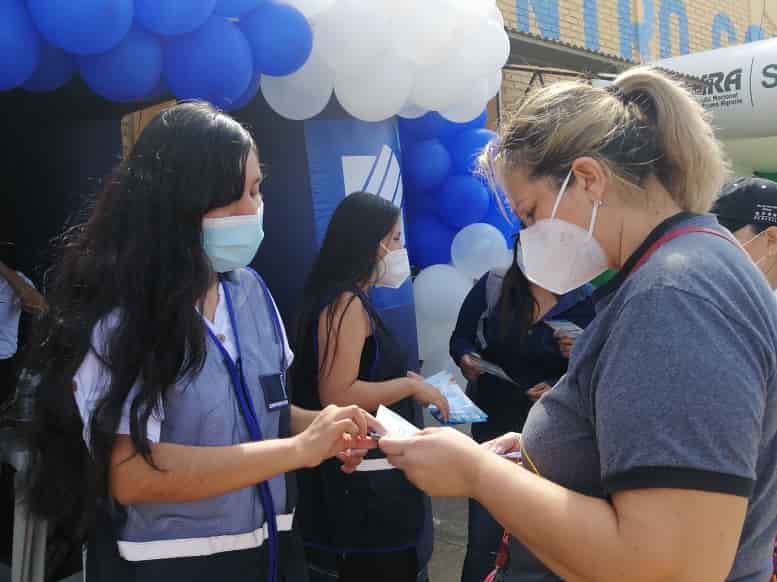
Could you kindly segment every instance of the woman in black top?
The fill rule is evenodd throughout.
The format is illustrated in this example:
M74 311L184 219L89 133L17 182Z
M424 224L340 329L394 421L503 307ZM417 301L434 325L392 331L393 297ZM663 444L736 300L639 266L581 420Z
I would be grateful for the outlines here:
M381 197L366 193L354 193L344 199L333 215L321 249L306 283L296 346L298 356L291 371L295 402L317 409L335 403L358 403L373 412L383 404L419 427L422 423L421 405L435 404L447 415L448 405L441 393L409 371L408 358L397 339L389 332L368 298L371 286L399 288L410 274L406 251L402 246L398 208ZM415 549L425 517L424 495L407 481L402 473L390 467L378 450L368 454L359 472L346 476L335 463L301 472L300 485L299 521L307 547L312 577L326 580L414 582L419 567Z
M507 271L490 271L480 279L464 301L450 343L450 354L469 381L468 393L475 403L489 415L486 422L472 425L472 436L479 444L511 431L521 431L532 403L540 398L566 371L573 338L556 334L546 321L565 320L585 329L596 313L591 299L592 286L586 285L560 296L529 282L522 270L520 241L516 238L513 263ZM480 504L470 499L469 509L467 553L462 572L462 582L481 582L492 568L503 529ZM498 365L510 376L514 383L490 374L483 374L480 365L482 360Z

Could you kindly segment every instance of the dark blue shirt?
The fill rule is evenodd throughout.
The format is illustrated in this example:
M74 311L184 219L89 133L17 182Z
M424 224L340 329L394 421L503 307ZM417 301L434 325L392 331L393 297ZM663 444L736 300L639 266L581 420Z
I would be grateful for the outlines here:
M570 321L584 329L596 315L591 297L592 289L589 284L560 297L558 302L541 320L530 326L524 338L518 317L513 318L506 333L502 333L502 326L498 314L488 317L484 323L485 346L479 344L477 337L478 322L487 308L486 289L487 273L472 289L462 305L455 328L450 341L450 353L457 365L465 354L478 353L486 360L501 366L519 385L514 385L490 375L483 375L478 379L477 386L470 386L470 396L489 416L489 423L495 432L521 429L532 403L524 392L542 381L553 385L566 371L568 360L562 356L553 329L546 324L545 320L558 319Z

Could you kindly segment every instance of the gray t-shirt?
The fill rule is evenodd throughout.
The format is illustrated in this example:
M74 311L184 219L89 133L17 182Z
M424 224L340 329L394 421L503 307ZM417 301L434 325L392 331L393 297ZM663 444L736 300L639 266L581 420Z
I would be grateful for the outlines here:
M687 233L665 243L631 276L622 274L598 291L597 317L577 342L566 376L532 408L523 432L524 452L542 476L581 493L602 498L623 490L664 487L719 492L750 498L744 528L729 581L764 582L770 579L773 543L777 529L777 378L777 302L764 278L739 246L709 233ZM559 580L515 540L511 545L511 563L501 579L527 582ZM711 216L680 214L659 226L621 271L625 274L661 235L684 226L702 226L725 232Z

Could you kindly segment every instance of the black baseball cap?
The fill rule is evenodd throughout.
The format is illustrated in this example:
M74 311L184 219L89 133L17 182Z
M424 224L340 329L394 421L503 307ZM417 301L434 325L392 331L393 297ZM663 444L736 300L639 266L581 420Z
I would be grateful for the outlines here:
M714 204L711 212L716 215L720 224L733 232L749 225L765 228L771 226L777 226L777 182L757 177L740 178L724 187L719 197Z

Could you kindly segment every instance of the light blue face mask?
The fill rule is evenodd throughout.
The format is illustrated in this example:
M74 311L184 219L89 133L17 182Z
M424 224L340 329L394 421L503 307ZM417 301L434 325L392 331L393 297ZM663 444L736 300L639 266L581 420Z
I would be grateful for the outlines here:
M214 271L221 273L227 272L247 266L253 259L264 237L263 224L263 205L256 214L203 219L203 244L204 250L211 262Z

